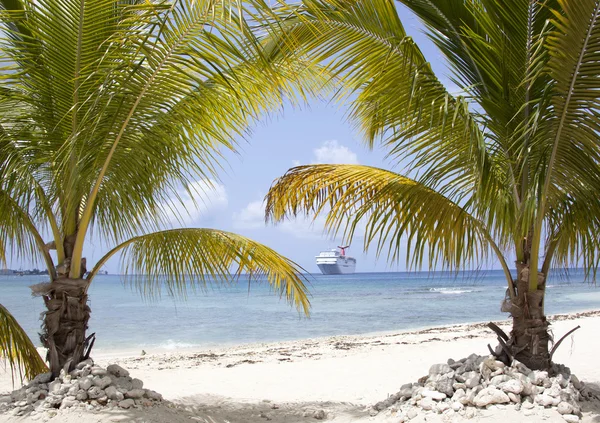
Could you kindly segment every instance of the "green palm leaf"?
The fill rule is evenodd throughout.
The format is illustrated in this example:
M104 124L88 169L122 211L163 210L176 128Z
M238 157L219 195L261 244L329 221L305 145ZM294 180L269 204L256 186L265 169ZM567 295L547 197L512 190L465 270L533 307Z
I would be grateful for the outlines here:
M388 262L398 261L405 253L407 266L420 268L424 257L428 257L429 268L439 264L455 269L486 257L490 251L499 255L504 268L509 271L486 225L469 213L467 209L453 202L434 190L414 180L387 170L358 165L313 165L293 168L275 182L268 193L266 207L267 219L280 222L289 216L326 214L326 228L334 235L342 230L344 239L351 241L360 222L365 224L364 248L368 251L370 244L375 244L377 256L386 251Z
M340 89L336 97L340 101L350 101L350 120L362 129L367 143L371 147L379 138L396 163L411 162L411 175L417 175L420 182L439 191L454 202L461 203L473 193L481 198L481 204L495 203L506 218L516 219L515 205L506 197L512 197L516 188L514 171L509 155L494 153L505 150L503 146L486 136L488 132L481 129L485 122L481 114L472 112L469 98L451 95L437 78L418 47L406 34L392 0L387 0L345 2L307 1L292 13L287 9L280 13L290 13L277 38L269 40L269 47L273 55L309 57L324 63ZM488 206L472 211L501 233L502 243L513 239L514 234L495 225Z
M269 248L245 237L228 232L211 229L173 229L148 234L133 238L114 248L99 261L88 277L90 281L109 258L120 251L123 271L142 295L151 297L160 294L161 288L165 287L172 296L185 297L188 289L203 288L212 283L220 284L236 282L242 277L248 277L248 281L266 279L275 293L279 295L308 315L310 304L306 291L305 278L301 276L302 268Z
M47 266L53 270L53 261L46 250L44 241L35 225L35 221L27 211L27 207L32 197L23 194L20 198L15 198L8 192L3 189L2 184L0 185L0 223L0 262L5 261L6 256L25 258L43 258Z
M554 28L547 37L538 60L546 65L541 67L552 79L551 87L539 103L546 108L542 125L533 145L539 171L540 198L537 205L533 247L534 251L540 250L544 220L552 211L552 207L561 207L556 203L567 191L577 202L589 201L589 207L596 212L600 211L594 192L600 188L600 146L598 142L600 99L598 92L600 82L597 77L600 70L597 64L600 57L597 47L600 42L600 4L596 1L571 2L559 0L553 21ZM579 238L587 248L595 248L584 241L592 239L596 232L593 221L581 221L583 232L589 236ZM530 280L530 290L537 286L533 275ZM537 267L537 257L532 257L532 265Z
M41 2L6 0L0 13L0 23L7 31L0 41L4 63L0 110L5 111L0 124L14 160L2 161L2 174L20 180L15 171L30 178L23 186L39 185L45 205L35 203L41 223L51 225L58 252L65 249L63 243L69 238L68 252L73 251L73 275L77 274L87 230L93 226L108 242L119 243L140 233L156 230L166 223L160 205L198 178L214 177L219 169L223 150L235 150L237 138L247 135L248 127L269 111L277 109L287 100L300 100L322 80L320 70L293 61L267 59L255 27L268 32L269 28L258 25L263 14L272 14L262 1L225 0L214 2L183 0L175 2L45 0Z
M6 360L12 372L14 382L14 374L18 372L21 380L24 378L31 379L37 375L48 371L48 368L41 358L32 342L18 323L5 307L0 304L0 359Z

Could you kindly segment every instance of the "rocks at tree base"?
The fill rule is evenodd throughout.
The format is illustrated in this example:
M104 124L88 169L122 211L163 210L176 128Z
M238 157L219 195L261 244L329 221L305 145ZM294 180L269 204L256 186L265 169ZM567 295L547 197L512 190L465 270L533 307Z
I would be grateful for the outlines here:
M120 401L124 399L124 394L117 390L118 389L114 386L110 386L106 388L105 393L109 399L114 400Z
M118 403L119 407L126 409L133 407L135 405L135 401L132 399L126 399L124 400L123 400Z
M454 410L452 411L458 412L462 411L464 409L464 405L462 403L458 402L453 402L451 408Z
M437 401L440 401L446 399L447 395L441 392L436 391L432 391L426 389L421 392L422 397L427 397Z
M119 377L117 378L116 376L112 375L111 379L116 387L122 389L126 391L133 389L133 382L131 378L127 377Z
M84 401L88 399L88 396L86 391L82 389L81 389L77 392L76 397L76 399L79 401Z
M321 420L325 419L326 415L325 411L321 409L314 412L313 417L314 419Z
M509 379L509 380L505 382L500 384L499 387L501 390L507 393L520 394L523 392L523 384L520 380L516 379Z
M418 401L418 406L424 410L431 410L436 408L436 403L432 398L426 397Z
M100 388L100 389L104 389L112 383L112 381L110 377L106 376L103 377L97 376L92 379L93 384Z
M91 368L91 374L94 376L105 376L108 374L107 370L102 368L98 366L95 366Z
M448 364L442 363L444 364L436 364L432 365L429 371L429 376L445 374L451 372L452 370Z
M456 414L472 419L477 413L477 408L504 408L511 407L527 416L539 413L545 408L553 408L568 422L580 422L581 409L577 402L593 398L600 399L600 393L577 379L566 366L554 365L551 371L552 377L545 371L532 371L517 360L508 366L492 357L472 355L457 361L449 359L447 364L436 364L430 367L428 375L420 378L418 383L409 383L402 386L399 392L374 405L371 410L371 415L375 415L382 411L390 408L406 422L414 418L420 413L435 413L449 416Z
M90 358L87 359L79 363L76 367L77 370L81 370L85 367L91 368L94 364L93 360Z
M85 391L86 391L91 388L93 383L92 378L90 378L86 376L86 377L79 380L79 388Z
M107 367L107 372L117 377L129 377L129 371L116 364L112 364L108 366Z
M45 384L50 382L52 378L52 374L53 373L49 372L47 373L43 373L36 376L32 381L33 384Z
M145 389L145 396L150 399L156 401L161 401L163 400L162 395L155 391L151 390Z
M141 398L144 396L145 392L143 389L133 389L131 390L126 392L125 395L126 398L131 398L136 399Z
M511 402L508 395L502 391L494 387L488 387L480 391L474 399L473 402L476 406L481 407L485 407L491 404L502 404Z
M96 386L92 386L89 390L88 388L87 394L90 399L95 399L105 395L105 392L103 390Z
M143 388L143 381L131 378L128 371L115 364L109 365L106 370L99 366L95 366L92 360L88 359L78 365L75 370L68 374L63 371L58 378L52 381L51 373L39 374L27 385L5 396L0 396L0 412L9 411L16 416L22 416L29 413L47 412L57 408L62 409L81 406L86 407L97 408L102 406L128 408L140 406L151 406L156 403L162 401L162 396L157 392Z
M453 373L447 373L449 374L442 375L439 379L435 384L435 390L442 393L446 396L452 396L454 392L454 388L453 386L455 382L454 375Z
M567 402L563 401L562 401L558 404L557 409L557 411L561 414L563 415L570 414L574 411L573 406Z
M573 385L575 389L580 390L582 387L582 385L578 378L574 375L571 375L571 382Z
M481 378L481 374L477 372L473 371L470 372L466 373L465 374L465 385L467 388L471 388L471 389L479 385Z
M402 397L411 397L413 392L413 384L409 383L410 384L406 384L401 387L399 392L397 393Z

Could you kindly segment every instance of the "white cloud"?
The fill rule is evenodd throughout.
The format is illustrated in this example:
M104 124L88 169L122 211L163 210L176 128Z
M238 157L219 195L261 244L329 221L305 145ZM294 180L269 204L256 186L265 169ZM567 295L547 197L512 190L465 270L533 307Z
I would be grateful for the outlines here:
M337 140L330 140L324 142L320 147L313 150L315 159L312 162L316 164L320 163L335 164L358 164L359 162L356 153L353 152L345 146L339 144Z
M178 198L174 198L163 205L168 221L175 226L182 225L188 225L201 219L211 217L228 207L228 199L225 186L212 179L201 179L188 185L188 190L182 189L178 191Z
M326 239L327 235L325 229L325 216L319 216L315 219L299 217L291 220L286 220L277 224L279 230L299 239Z
M233 214L233 226L239 229L252 229L266 226L264 218L265 214L265 206L263 201L254 201L251 202L239 212Z
M302 165L301 164L300 160L292 160L292 163L294 167L298 166Z
M276 223L275 228L278 230L294 237L304 239L323 239L325 236L324 228L325 222L325 216L319 216L314 222L310 219L301 217ZM237 229L252 229L263 228L266 226L265 221L265 205L264 201L253 201L238 212L233 213L233 226Z
M332 245L336 243L342 242L343 229L334 237L328 234L325 229L326 215L320 215L314 220L310 217L300 216L296 218L287 219L274 225L265 225L264 215L265 205L263 201L253 201L238 212L233 213L233 226L237 229L253 229L268 228L277 232L290 239L296 239L314 241L318 241L320 245ZM352 244L360 244L364 238L366 226L364 221L360 221L355 232Z
M312 217L299 217L286 220L277 224L278 229L296 238L303 239L336 240L343 242L339 239L343 236L345 226L343 223L337 235L335 236L330 235L325 228L326 220L326 214L321 214L315 219ZM366 228L366 221L361 219L358 223L354 233L354 239L364 239Z

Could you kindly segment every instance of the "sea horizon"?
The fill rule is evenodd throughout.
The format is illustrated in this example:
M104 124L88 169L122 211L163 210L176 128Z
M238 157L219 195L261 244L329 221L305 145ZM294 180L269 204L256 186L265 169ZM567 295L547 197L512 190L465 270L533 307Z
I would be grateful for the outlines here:
M503 269L490 268L467 268L469 269L451 270L400 270L356 271L351 274L375 274L386 273L409 274L458 274L462 273L475 274L485 272L499 272L503 274ZM580 267L572 267L574 268L560 269L550 269L552 270L550 279L555 278L558 272L561 276L564 272L570 273L568 272L584 273L586 268ZM24 275L20 275L16 272L28 272L37 268L33 268L31 269L21 269L17 270L13 269L9 269L16 273L10 274L0 274L0 277L9 276L45 276L48 274ZM95 277L102 276L147 276L147 274L127 273L109 273L104 274L100 273ZM346 276L344 275L323 275L317 270L310 272L300 272L301 275L326 276ZM516 268L509 268L513 276L515 276ZM240 273L238 277L252 275L249 273ZM211 276L206 274L203 276ZM169 276L165 274L164 276Z

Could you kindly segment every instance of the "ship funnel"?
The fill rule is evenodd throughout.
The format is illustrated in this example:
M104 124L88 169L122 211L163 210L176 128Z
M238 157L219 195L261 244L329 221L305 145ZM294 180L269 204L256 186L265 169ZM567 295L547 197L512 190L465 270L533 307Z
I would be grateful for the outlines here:
M344 256L345 256L345 249L349 248L351 246L349 245L345 246L338 246L338 247L341 251L341 255Z

